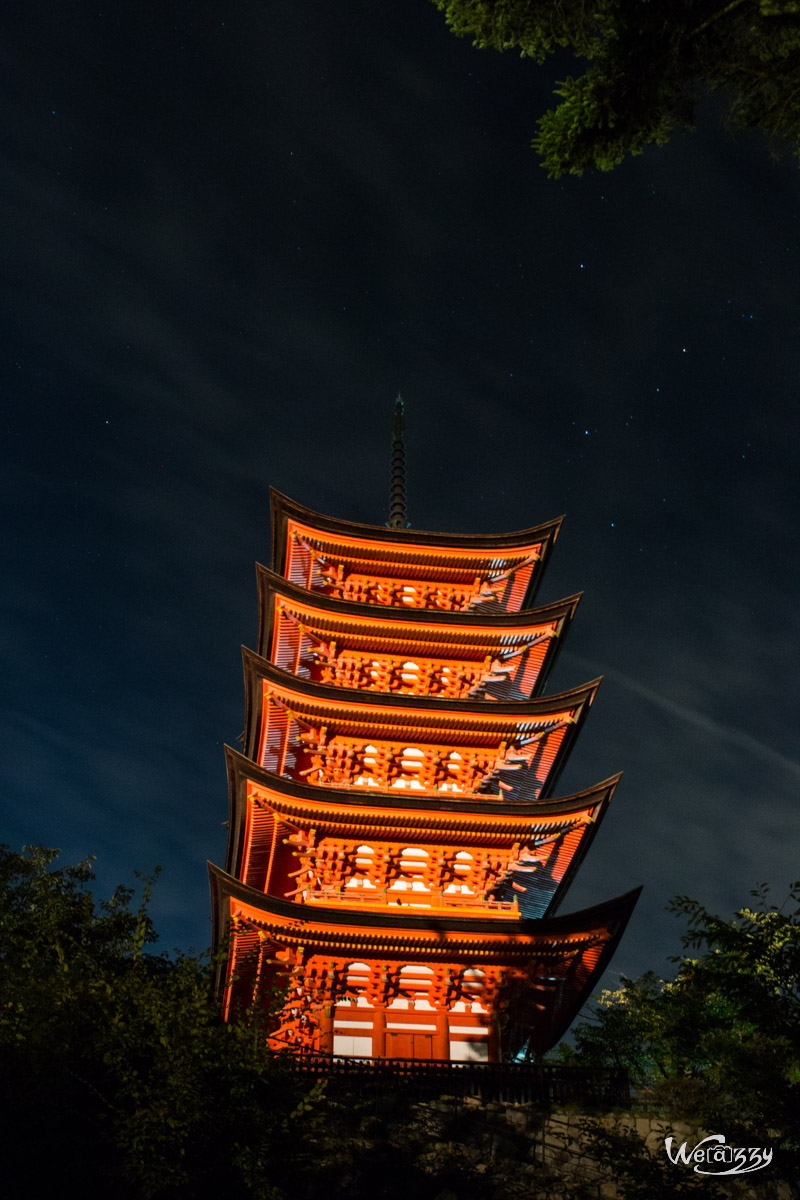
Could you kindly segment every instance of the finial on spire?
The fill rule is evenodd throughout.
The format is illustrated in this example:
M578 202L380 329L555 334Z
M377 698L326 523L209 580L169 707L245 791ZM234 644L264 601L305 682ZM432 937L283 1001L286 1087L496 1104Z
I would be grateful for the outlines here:
M390 515L386 527L403 529L408 528L406 508L406 481L404 427L404 401L399 393L395 402L392 443L390 501Z

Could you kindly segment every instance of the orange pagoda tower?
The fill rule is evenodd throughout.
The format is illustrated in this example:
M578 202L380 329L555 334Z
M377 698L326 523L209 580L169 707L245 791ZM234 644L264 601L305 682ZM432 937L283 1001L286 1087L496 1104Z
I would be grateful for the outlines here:
M352 524L321 516L272 491L272 569L258 567L260 621L257 653L244 649L246 710L243 753L226 749L231 797L226 871L209 866L215 941L229 939L227 978L220 981L226 1020L277 982L289 986L270 1038L271 1045L335 1056L490 1062L548 1050L564 1033L607 964L632 912L639 890L572 915L555 915L610 801L619 776L567 797L551 798L555 783L596 694L599 679L557 695L544 695L545 685L580 597L531 608L561 522L494 537L412 531L406 524L402 400L395 411L391 518L386 528Z

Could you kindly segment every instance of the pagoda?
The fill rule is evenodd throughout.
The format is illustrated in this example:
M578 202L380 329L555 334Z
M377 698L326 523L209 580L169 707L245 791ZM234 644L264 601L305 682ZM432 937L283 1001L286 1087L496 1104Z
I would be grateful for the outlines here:
M226 1020L267 993L283 997L269 1037L270 1046L339 1057L492 1062L545 1052L563 1035L610 959L637 900L638 890L571 915L555 915L612 798L619 775L573 795L553 798L554 786L594 699L600 680L551 696L544 688L581 597L532 608L561 521L495 537L412 531L406 520L401 399L395 408L391 512L387 527L366 526L324 517L272 491L272 566L258 567L259 617L258 651L244 650L246 710L242 753L226 748L231 810L226 869L209 866L215 943L226 940L230 951L220 990Z

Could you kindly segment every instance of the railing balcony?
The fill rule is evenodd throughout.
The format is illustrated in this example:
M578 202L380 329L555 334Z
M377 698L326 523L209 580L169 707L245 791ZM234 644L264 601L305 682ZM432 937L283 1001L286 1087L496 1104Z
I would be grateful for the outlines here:
M519 908L516 900L506 901L460 893L447 893L440 889L430 892L375 889L323 887L305 890L297 895L297 902L313 905L336 906L382 910L387 908L445 912L461 916L502 917L519 916Z

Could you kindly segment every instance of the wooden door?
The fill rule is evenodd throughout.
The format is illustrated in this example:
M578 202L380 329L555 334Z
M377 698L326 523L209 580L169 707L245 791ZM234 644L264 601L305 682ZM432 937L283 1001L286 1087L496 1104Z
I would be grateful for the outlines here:
M433 1059L433 1034L410 1031L386 1031L386 1058L403 1058L428 1061Z

